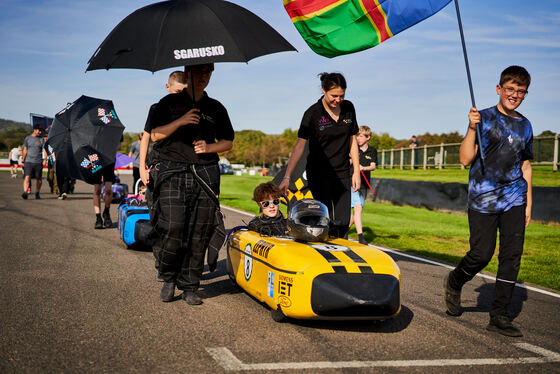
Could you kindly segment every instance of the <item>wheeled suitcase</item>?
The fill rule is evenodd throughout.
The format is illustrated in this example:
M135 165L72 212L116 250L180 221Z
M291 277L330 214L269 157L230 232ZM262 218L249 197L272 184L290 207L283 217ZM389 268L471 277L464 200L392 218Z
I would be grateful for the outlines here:
M138 203L136 199L124 199L123 203L119 206L118 213L118 227L120 236L127 248L139 248L150 249L151 245L150 234L152 230L148 209L145 204L133 205Z

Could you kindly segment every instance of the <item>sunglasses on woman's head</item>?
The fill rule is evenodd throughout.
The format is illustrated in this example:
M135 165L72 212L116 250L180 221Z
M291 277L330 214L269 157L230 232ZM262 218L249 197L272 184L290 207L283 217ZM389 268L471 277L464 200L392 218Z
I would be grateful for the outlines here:
M278 199L268 200L266 200L259 202L260 206L264 208L268 208L270 204L277 206L280 204L280 199L276 198Z

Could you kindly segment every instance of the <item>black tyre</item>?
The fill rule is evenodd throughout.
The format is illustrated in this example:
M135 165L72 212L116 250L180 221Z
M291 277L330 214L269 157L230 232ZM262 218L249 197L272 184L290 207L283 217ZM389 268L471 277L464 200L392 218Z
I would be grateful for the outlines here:
M272 319L276 322L282 322L286 320L287 318L285 314L283 313L281 308L280 305L278 305L276 310L272 309L271 310L271 315Z

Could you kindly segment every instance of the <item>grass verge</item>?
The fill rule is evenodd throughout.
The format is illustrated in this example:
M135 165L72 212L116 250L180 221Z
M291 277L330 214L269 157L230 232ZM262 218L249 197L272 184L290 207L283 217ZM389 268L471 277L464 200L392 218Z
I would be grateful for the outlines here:
M372 173L372 177L377 178L386 178L413 181L423 181L447 183L459 183L468 184L468 169L462 170L458 167L448 167L442 170L434 169L429 169L425 170L421 169L377 169ZM560 172L554 172L551 166L533 166L533 186L544 187L560 187Z
M442 213L419 208L376 203L368 201L365 206L363 216L365 238L372 243L397 249L427 257L441 260L456 265L469 249L469 229L466 215ZM560 226L531 223L526 232L524 252L518 280L535 284L560 291L560 257L557 252L560 247ZM220 200L222 204L246 211L256 215L258 211L256 203L251 200L253 189L260 183L270 181L271 177L223 175L222 179ZM497 253L485 270L493 273L497 273ZM351 238L357 236L353 228L350 233Z

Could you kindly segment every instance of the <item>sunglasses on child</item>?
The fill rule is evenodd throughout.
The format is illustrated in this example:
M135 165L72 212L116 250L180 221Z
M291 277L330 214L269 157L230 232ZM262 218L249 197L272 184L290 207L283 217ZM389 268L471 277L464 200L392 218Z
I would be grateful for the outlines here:
M280 199L276 198L278 199L268 200L266 200L259 202L260 206L264 208L268 208L270 204L277 206L280 204Z

